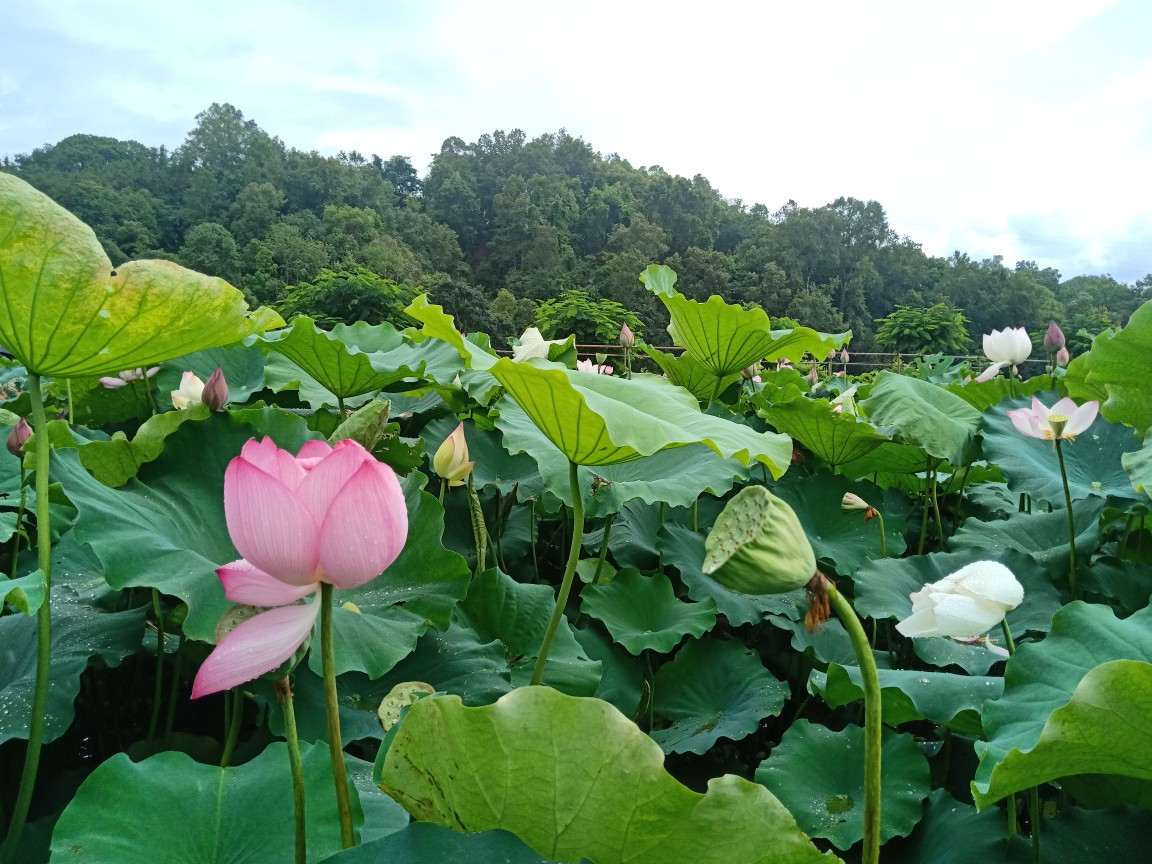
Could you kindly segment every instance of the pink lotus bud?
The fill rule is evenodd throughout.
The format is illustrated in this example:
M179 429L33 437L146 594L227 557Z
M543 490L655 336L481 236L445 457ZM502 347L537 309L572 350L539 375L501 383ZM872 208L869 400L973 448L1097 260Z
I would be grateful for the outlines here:
M1056 353L1055 358L1056 365L1062 368L1066 367L1070 361L1070 355L1066 346L1062 346Z
M846 347L842 347L840 354L840 359L841 363L846 365L849 361L850 357L849 353Z
M819 376L817 367L813 366L807 376L807 381L811 387L815 387L819 381Z
M626 323L623 323L620 331L619 340L619 344L626 348L630 348L634 346L635 342L635 337L632 331Z
M217 367L204 385L201 399L204 404L214 411L220 412L224 410L229 398L229 391L227 383L223 375L221 366Z
M1047 353L1051 354L1055 353L1066 345L1065 337L1061 329L1054 320L1049 326L1044 337L1043 344Z
M23 456L23 448L32 435L32 430L25 418L20 418L18 422L11 431L7 439L6 446L10 453L19 458Z

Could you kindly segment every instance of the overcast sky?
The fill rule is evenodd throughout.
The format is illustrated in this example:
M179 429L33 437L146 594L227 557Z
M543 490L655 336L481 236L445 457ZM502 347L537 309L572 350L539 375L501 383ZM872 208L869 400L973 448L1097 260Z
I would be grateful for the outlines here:
M929 254L1035 260L1064 274L1109 273L1129 283L1152 271L1152 3L1146 0L716 0L695 3L582 0L458 2L367 0L202 0L181 4L142 0L9 0L0 23L0 154L15 155L79 132L176 147L211 102L230 102L291 148L409 156L423 175L444 138L520 128L531 138L563 127L601 152L688 176L703 174L725 196L777 209L789 199L818 207L842 195L880 201L894 229L920 243Z

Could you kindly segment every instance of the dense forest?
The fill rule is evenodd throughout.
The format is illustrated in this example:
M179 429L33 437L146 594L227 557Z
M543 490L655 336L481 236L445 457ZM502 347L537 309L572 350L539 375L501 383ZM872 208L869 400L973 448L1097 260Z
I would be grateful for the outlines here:
M666 263L680 275L679 290L700 300L717 293L729 302L760 305L773 317L833 333L853 329L855 350L892 347L877 343L878 321L900 307L962 312L970 338L1006 326L1024 326L1037 335L1054 319L1070 334L1120 325L1152 291L1152 274L1129 287L1106 275L1069 278L1025 260L1007 267L1000 257L977 261L958 251L948 258L929 257L914 240L891 230L881 203L845 197L813 210L788 202L777 210L723 198L703 176L673 176L658 166L636 168L616 154L605 156L564 130L530 140L519 130L482 135L474 144L449 137L422 177L409 157L342 153L333 157L289 148L230 105L215 104L196 117L196 126L176 150L81 133L0 162L0 167L35 185L91 225L113 261L165 257L233 282L256 303L274 305L286 314L307 313L323 322L403 320L402 309L417 291L426 291L456 317L459 327L506 338L537 322L547 331L564 321L582 341L605 341L628 309L652 342L663 342L664 309L637 279L648 263Z

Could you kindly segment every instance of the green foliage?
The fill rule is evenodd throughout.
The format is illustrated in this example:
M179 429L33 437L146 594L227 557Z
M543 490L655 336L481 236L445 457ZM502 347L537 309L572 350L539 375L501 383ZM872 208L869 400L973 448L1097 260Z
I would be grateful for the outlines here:
M896 353L923 354L942 353L953 354L965 352L972 342L966 326L969 322L961 310L948 304L939 303L929 308L905 306L899 306L885 317L875 320L880 326L875 336L877 343Z
M314 281L288 287L288 294L279 305L279 311L287 319L299 316L309 317L322 326L363 322L370 324L390 323L401 325L405 323L404 309L418 293L418 289L386 279L364 268L358 268L353 272L337 272L323 268Z
M545 300L535 311L535 323L546 339L575 335L577 344L616 344L623 324L627 323L635 334L643 327L638 316L624 308L620 303L605 299L593 299L585 290L565 290L558 298Z

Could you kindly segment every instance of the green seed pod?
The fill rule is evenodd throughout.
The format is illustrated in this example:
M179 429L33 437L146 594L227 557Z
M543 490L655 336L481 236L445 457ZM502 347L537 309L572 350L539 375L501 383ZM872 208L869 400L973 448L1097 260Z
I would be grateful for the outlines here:
M816 569L814 552L795 513L788 504L762 486L747 486L730 500L716 521L705 543L706 554L702 570L731 591L747 594L772 594L783 593L802 587L810 581Z

